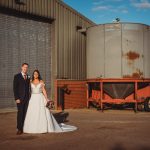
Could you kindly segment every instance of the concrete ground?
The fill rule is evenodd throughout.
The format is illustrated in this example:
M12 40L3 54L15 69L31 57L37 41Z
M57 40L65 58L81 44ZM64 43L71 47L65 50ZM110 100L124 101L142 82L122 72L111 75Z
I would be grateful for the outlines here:
M34 134L30 134L16 135L16 112L9 111L8 113L1 111L0 116L0 150L35 150L33 149L40 150L150 150L150 113L142 112L135 113L131 110L107 110L103 113L94 109L78 109L74 110L65 110L69 113L68 122L65 123L73 125L78 126L78 130L74 132L64 133L60 133Z

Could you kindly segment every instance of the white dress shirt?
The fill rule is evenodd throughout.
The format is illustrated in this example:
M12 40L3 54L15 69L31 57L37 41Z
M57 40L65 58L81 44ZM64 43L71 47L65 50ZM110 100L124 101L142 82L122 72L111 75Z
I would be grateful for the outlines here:
M27 78L27 74L26 74L22 72L21 73L22 75L25 80L25 74L26 76L26 80Z

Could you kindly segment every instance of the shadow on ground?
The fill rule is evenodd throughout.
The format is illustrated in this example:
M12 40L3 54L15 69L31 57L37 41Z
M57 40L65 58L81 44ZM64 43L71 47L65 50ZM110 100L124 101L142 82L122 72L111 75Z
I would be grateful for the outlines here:
M67 118L69 117L69 113L67 112L61 112L57 113L53 113L53 115L58 123L61 123L68 122Z

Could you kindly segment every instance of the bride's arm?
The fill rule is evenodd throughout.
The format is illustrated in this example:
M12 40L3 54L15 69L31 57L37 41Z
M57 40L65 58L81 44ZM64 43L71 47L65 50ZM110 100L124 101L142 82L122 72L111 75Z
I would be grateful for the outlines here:
M42 80L40 81L42 84L42 89L43 95L44 95L46 100L48 101L47 91L46 93L46 91L44 82Z

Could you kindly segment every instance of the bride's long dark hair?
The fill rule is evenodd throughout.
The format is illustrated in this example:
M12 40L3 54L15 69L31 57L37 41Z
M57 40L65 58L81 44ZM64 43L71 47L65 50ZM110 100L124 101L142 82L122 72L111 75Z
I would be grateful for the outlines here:
M32 82L34 79L34 73L37 72L38 73L38 77L39 81L43 79L42 78L40 74L39 69L38 71L37 69L33 71L32 78Z

